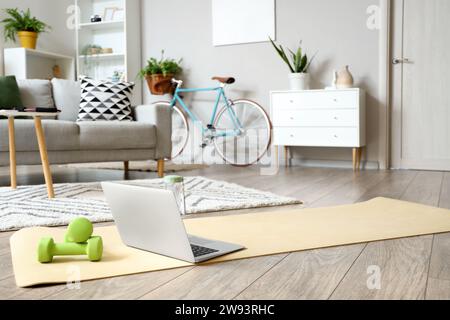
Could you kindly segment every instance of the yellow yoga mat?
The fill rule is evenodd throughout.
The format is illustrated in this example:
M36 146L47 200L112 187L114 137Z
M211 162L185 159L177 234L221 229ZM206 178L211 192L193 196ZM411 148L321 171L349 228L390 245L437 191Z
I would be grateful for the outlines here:
M258 213L219 217L214 217L184 220L189 233L200 236L244 245L247 249L214 259L208 263L214 263L260 256L382 240L446 232L450 232L450 210L442 209L401 201L384 198L377 198L366 202L335 207ZM26 287L40 284L63 283L73 280L74 272L80 276L80 281L189 266L190 263L123 246L115 226L95 228L95 234L104 237L104 259L100 262L88 262L82 257L57 257L52 264L39 264L36 259L36 245L42 236L52 236L57 241L62 241L65 230L50 228L33 228L23 229L13 234L10 241L13 264L17 286Z

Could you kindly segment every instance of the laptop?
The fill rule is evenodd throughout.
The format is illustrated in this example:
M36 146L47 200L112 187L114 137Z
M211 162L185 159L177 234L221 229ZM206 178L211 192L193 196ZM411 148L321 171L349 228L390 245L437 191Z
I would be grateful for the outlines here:
M187 233L172 191L142 186L130 185L118 183L104 182L102 187L122 240L128 246L193 263L197 263L243 249L243 246L235 244L198 237Z

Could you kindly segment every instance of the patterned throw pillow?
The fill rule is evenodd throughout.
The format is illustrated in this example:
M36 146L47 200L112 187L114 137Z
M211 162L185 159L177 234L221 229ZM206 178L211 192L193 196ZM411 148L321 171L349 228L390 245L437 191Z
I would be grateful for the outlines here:
M105 81L95 80L86 77L80 78L81 88L81 96L80 107L77 121L133 121L131 106L131 101L132 91L134 87L134 83L122 82L117 83Z

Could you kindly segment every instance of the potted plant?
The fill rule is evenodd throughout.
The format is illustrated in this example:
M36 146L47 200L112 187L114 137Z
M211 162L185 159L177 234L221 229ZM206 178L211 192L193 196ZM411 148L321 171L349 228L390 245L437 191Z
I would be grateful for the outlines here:
M102 53L102 48L100 45L94 44L87 44L81 49L80 54L83 58L83 62L82 64L83 68L83 72L87 74L91 74L91 72L98 61L92 58Z
M35 49L38 36L41 32L42 33L47 31L52 28L45 23L39 20L35 17L32 17L29 8L25 11L20 11L16 8L8 8L10 9L5 9L5 13L9 16L1 21L4 25L5 42L6 41L10 40L14 42L16 41L16 34L23 48Z
M173 59L168 59L164 58L164 51L163 49L160 60L153 58L149 59L146 66L140 71L139 75L142 79L146 79L149 89L153 95L161 95L169 93L173 93L173 87L171 82L172 78L181 73L182 69L180 65L183 59L176 61Z
M309 76L308 71L311 64L315 57L315 55L309 60L307 54L302 52L301 41L298 48L295 52L290 49L288 49L291 57L291 61L288 57L282 45L276 45L274 41L270 37L269 39L273 46L279 55L282 59L288 66L291 73L289 76L290 86L290 90L304 90L309 89Z
M101 54L103 49L102 48L100 45L93 44L89 44L85 46L84 46L82 50L81 51L81 55L86 56L84 57L91 55L96 55Z

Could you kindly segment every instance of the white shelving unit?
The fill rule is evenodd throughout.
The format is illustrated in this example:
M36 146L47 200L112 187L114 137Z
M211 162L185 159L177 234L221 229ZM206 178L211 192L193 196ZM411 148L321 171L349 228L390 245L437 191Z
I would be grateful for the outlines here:
M90 29L91 31L106 30L114 28L119 29L123 28L124 23L123 19L118 21L111 21L88 23L80 23L79 27L83 29Z
M50 79L54 77L53 68L58 65L61 73L61 78L75 80L75 61L74 57L54 53L23 48L6 48L4 51L4 67L5 75L15 75L17 79Z
M79 9L77 20L78 25L76 34L77 44L77 76L85 75L94 79L103 80L111 80L115 71L121 72L125 81L135 82L133 103L138 104L142 102L142 82L135 79L141 67L140 32L140 1L134 0L74 0ZM96 45L105 48L112 49L112 53L88 54L84 48L91 45ZM105 18L105 14L109 9L110 13L114 8L119 9L120 15ZM102 22L91 22L90 19L94 14L102 17Z
M113 53L111 54L104 54L86 55L80 55L79 58L82 59L103 60L116 58L120 59L124 59L125 57L125 55L121 53Z

